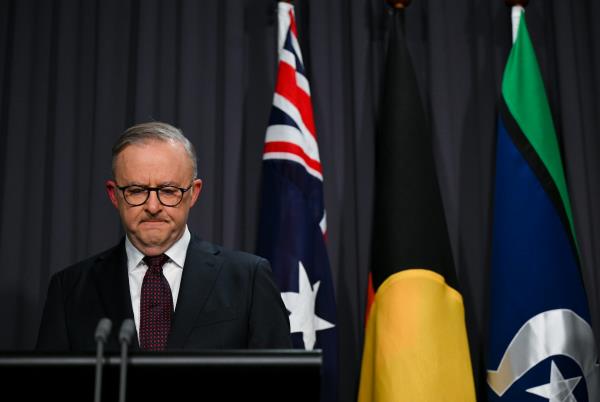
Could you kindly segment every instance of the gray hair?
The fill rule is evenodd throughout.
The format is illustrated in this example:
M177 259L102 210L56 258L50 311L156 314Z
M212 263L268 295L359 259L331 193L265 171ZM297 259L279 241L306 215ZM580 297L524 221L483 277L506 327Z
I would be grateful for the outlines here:
M115 176L115 169L116 159L119 153L127 146L133 144L142 144L152 140L167 142L175 141L181 144L184 148L192 164L193 170L193 178L197 178L197 158L195 149L192 143L185 137L180 129L163 122L149 122L136 125L129 128L118 138L112 149L112 166L113 176Z

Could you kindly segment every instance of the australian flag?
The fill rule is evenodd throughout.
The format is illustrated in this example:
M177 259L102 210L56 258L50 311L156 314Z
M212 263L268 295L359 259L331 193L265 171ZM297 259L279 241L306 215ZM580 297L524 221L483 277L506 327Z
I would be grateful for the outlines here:
M333 284L326 245L326 216L323 197L323 177L319 154L309 85L306 75L298 40L293 8L292 4L280 2L278 6L279 33L278 38L278 73L271 114L264 144L262 176L262 194L257 253L270 261L283 300L289 313L292 340L295 348L310 350L319 349L323 350L323 368L321 380L321 402L333 402L337 400L337 341L336 310Z

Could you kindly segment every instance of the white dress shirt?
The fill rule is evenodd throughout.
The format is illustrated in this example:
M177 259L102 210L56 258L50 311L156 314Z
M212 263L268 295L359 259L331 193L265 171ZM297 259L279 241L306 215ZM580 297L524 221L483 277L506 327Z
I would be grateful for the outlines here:
M139 338L140 326L140 311L141 289L144 276L148 268L143 259L146 256L140 252L131 242L126 235L125 246L127 257L129 286L134 317L134 320ZM191 238L187 225L181 238L164 253L171 259L163 265L163 273L170 286L171 292L173 299L173 307L176 308L179 289L188 246Z

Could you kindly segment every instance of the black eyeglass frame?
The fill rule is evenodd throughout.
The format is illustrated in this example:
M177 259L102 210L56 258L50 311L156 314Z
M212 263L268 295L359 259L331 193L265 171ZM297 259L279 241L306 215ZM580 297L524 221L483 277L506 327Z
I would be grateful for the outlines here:
M128 205L133 206L140 206L146 203L150 196L150 192L152 191L156 192L157 198L161 205L168 207L175 207L181 203L186 192L190 190L193 186L193 182L186 188L182 188L175 186L168 186L150 187L137 185L119 186L115 186L122 192L124 200ZM177 203L172 205L166 204L161 200L159 191L166 188L171 188L179 190L181 193L180 199ZM139 203L131 203L127 198L125 194L125 190L132 187L137 187L146 191L146 197L143 202Z

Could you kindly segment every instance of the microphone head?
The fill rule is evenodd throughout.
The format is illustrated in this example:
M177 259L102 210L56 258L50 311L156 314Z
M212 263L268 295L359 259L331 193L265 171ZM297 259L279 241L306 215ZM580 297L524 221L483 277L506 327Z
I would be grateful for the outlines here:
M121 343L125 342L129 345L133 336L135 333L135 325L132 319L128 318L123 321L120 329L119 336L119 342Z
M97 342L100 341L104 343L105 343L111 331L112 327L112 321L108 318L104 318L100 319L97 325L94 337Z

